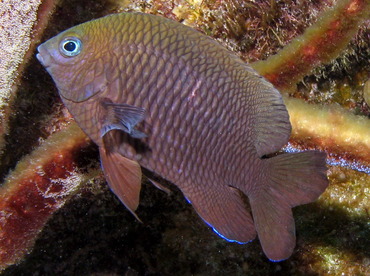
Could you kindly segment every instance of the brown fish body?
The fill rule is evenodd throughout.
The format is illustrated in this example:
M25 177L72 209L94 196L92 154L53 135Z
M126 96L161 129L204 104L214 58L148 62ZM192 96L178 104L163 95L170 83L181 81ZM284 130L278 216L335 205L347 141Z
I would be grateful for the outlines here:
M219 234L229 240L245 243L253 239L257 232L265 252L270 259L277 260L288 258L295 245L294 223L290 207L314 201L328 185L325 175L325 157L320 153L285 154L270 158L262 158L279 150L288 141L291 127L288 114L279 93L253 70L234 55L209 38L181 24L159 17L142 14L117 14L83 24L66 31L39 47L39 58L53 78L66 105L81 127L99 146L104 172L112 189L132 213L137 208L141 177L139 164L177 185L192 204L200 216ZM245 207L241 194L248 196L252 209L253 219ZM77 44L79 53L68 54Z

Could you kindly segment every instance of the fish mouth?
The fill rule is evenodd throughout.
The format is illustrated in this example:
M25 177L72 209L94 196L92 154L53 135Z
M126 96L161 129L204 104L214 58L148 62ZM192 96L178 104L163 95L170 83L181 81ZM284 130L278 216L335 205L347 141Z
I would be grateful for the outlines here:
M38 54L37 52L36 57L42 65L46 68L48 68L49 67L51 62L50 60L50 56L48 52L45 48L43 44L42 44L37 47Z

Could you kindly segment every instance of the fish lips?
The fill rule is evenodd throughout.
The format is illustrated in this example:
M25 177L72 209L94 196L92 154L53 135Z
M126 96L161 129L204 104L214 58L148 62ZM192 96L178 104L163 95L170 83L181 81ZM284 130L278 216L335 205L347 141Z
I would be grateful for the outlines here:
M42 44L37 47L38 54L37 52L36 57L43 66L47 69L50 65L51 62L49 53L48 52L43 44Z

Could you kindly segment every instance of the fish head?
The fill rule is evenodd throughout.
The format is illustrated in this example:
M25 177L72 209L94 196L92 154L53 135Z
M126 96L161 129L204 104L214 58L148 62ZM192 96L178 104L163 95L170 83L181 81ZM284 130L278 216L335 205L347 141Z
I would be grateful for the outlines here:
M76 102L82 102L92 97L98 93L106 89L106 80L104 72L104 64L102 60L103 53L107 42L99 34L96 30L93 20L88 24L82 24L69 29L61 33L38 46L38 53L36 57L52 77L56 85L61 96L66 99Z

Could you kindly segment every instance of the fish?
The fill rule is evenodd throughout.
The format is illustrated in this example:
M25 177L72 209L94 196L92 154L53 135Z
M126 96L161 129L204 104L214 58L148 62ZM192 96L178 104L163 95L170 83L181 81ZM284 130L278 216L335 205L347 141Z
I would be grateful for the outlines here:
M291 257L296 244L295 225L292 211L293 207L315 201L324 191L328 185L326 162L326 153L317 151L309 151L297 153L282 153L281 148L288 142L291 132L289 115L280 92L250 66L213 39L181 23L159 16L141 13L120 13L110 15L84 23L64 31L38 46L37 58L51 76L65 105L83 131L96 143L99 148L102 169L110 188L131 213L138 219L136 212L139 205L142 176L142 168L177 186L201 218L220 236L228 241L244 244L258 237L265 255L272 261L280 261ZM155 186L162 186L154 181Z

